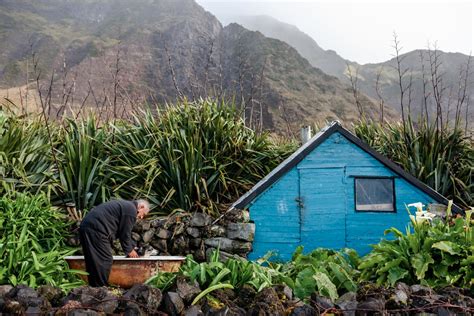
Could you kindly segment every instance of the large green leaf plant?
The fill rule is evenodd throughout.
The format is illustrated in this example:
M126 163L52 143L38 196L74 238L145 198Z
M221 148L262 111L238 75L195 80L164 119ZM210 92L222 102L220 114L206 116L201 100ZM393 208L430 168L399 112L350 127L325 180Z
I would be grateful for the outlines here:
M424 284L432 287L457 286L469 288L474 287L474 238L471 220L472 210L465 211L465 216L453 216L450 211L451 206L448 206L445 222L440 218L433 217L422 209L421 205L417 205L418 209L415 215L410 215L411 223L404 234L395 228L391 228L385 231L385 234L393 234L396 238L392 240L384 240L373 246L371 253L364 257L359 266L362 279L374 281L381 285L386 284L393 286L398 282L404 282L410 284Z

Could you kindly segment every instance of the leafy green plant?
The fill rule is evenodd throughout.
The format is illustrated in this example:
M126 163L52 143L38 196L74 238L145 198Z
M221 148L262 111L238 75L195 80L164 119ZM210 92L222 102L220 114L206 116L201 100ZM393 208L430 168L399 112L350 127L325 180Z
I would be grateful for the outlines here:
M106 170L109 160L108 156L104 148L104 143L108 140L105 131L101 128L97 128L94 117L89 117L87 120L77 123L71 120L67 120L67 126L61 130L60 137L62 144L59 148L59 177L63 192L58 198L61 204L74 202L75 208L81 211L89 209L106 199L108 193L105 185L110 175Z
M459 128L438 128L435 122L430 122L425 118L415 123L410 118L404 123L387 123L381 124L363 121L359 122L355 127L356 135L372 147L398 164L405 170L443 195L453 200L457 204L465 207L474 204L474 148L472 140Z
M436 218L431 221L426 219L420 220L413 216L411 226L407 227L405 234L394 228L387 229L385 233L395 235L395 240L384 240L373 246L373 250L363 258L359 266L362 280L374 280L380 285L393 285L400 281L410 284L423 284L433 287L441 287L451 285L470 288L474 285L474 272L471 268L474 264L474 236L471 224L471 217L472 211L466 211L466 217L451 217L448 210L448 217L446 222Z
M182 266L178 274L159 273L148 280L147 283L157 287L163 290L169 287L174 281L177 276L183 276L193 282L196 281L202 289L212 288L219 284L227 284L235 288L240 288L246 284L254 287L257 291L261 291L262 289L273 285L273 279L280 273L272 268L264 266L260 263L249 261L243 258L230 258L223 262L219 260L219 251L215 251L208 262L197 263L191 256L187 257L186 261Z
M292 261L283 264L270 262L271 254L255 262L240 258L230 258L223 262L219 261L219 251L214 252L208 262L198 263L188 256L178 274L159 273L146 282L163 290L169 288L174 282L177 276L183 276L192 281L197 281L202 289L214 289L220 285L226 285L238 289L246 285L250 285L258 291L276 284L285 284L292 288L297 297L305 299L316 291L333 299L338 298L338 293L357 290L356 280L359 272L354 268L360 260L355 251L348 250L344 253L322 249L318 249L306 255L302 253L304 248L300 247L295 251Z
M13 189L35 193L42 191L50 192L57 190L57 183L54 178L54 170L51 155L51 146L49 142L46 129L38 117L25 117L21 118L10 115L0 109L0 195L9 190Z
M0 198L0 284L23 284L33 287L46 284L60 287L65 290L83 284L74 277L75 271L68 269L64 257L73 253L75 249L66 248L64 244L64 235L67 231L67 223L63 215L51 207L45 194L33 195L17 193L8 193Z
M303 246L298 247L293 255L292 260L284 264L279 268L280 272L279 282L283 282L293 289L296 296L302 299L306 298L316 291L335 300L339 295L348 291L356 291L357 287L356 281L358 276L358 272L355 268L359 262L359 258L356 252L348 249L341 252L326 249L317 249L307 254L303 254Z
M199 102L186 102L158 110L158 114L145 113L143 118L136 118L133 126L123 123L115 125L115 143L108 143L113 159L113 177L115 193L122 196L149 196L166 214L177 208L190 211L200 210L214 215L218 213L218 205L231 202L256 183L294 150L294 146L274 146L267 134L260 135L246 127L234 106L209 100L203 100Z

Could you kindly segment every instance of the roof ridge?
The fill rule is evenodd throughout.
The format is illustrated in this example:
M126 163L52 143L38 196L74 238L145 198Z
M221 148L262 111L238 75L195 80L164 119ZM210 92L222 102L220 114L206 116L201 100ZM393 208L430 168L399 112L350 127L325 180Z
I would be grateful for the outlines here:
M333 121L315 134L313 137L282 162L248 191L236 201L232 204L229 210L236 208L244 208L250 203L259 195L300 162L311 152L315 149L330 136L336 131L340 133L352 143L360 148L380 162L392 171L403 178L412 185L428 195L438 202L448 204L448 199L403 169L388 158L379 153L351 132L342 126L339 121ZM454 211L463 211L459 206L453 204Z

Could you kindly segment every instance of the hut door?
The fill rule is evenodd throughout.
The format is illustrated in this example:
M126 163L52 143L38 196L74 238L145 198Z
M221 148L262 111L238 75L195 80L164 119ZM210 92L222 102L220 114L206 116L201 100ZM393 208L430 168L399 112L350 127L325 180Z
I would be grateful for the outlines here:
M343 181L344 177L344 168L339 167L335 168L305 168L299 169L300 183L300 205L301 243L307 251L320 247L338 249L345 247L346 234L345 223L345 216L346 212L345 207L346 201L345 186Z

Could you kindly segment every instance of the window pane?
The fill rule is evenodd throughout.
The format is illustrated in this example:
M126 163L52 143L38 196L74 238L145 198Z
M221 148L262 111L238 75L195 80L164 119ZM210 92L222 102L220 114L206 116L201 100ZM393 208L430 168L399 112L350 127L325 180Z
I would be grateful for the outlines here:
M355 178L356 204L356 210L361 211L394 211L393 202L394 202L393 179L361 178Z

